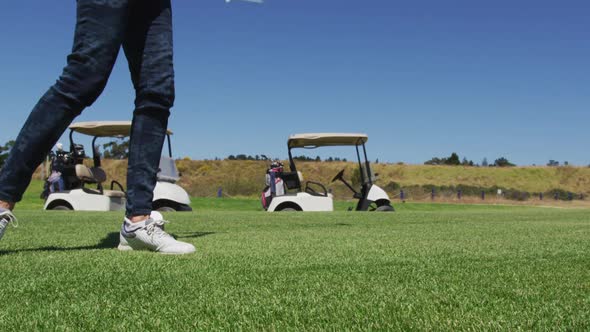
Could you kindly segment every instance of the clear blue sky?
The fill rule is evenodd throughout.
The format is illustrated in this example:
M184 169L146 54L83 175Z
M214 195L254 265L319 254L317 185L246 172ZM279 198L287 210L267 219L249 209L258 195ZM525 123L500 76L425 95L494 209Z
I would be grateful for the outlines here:
M422 163L434 156L447 156L455 152L478 163L486 156L490 162L501 155L520 165L544 164L551 159L582 165L590 165L590 37L590 2L586 0L499 0L495 1L441 0L397 1L389 0L268 0L262 5L220 0L175 0L173 4L174 13L177 101L169 125L174 131L175 156L208 159L236 154L264 154L285 158L287 135L302 132L363 132L369 135L369 158L393 162ZM59 75L71 46L74 26L75 1L20 0L4 2L0 17L0 85L1 143L14 138L34 104ZM126 120L132 115L133 94L125 59L121 56L103 96L77 120Z

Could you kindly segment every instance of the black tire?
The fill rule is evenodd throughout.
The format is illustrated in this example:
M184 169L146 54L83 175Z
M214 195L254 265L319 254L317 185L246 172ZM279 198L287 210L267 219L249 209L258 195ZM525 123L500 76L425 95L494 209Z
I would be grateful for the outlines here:
M390 205L384 205L377 207L375 211L382 212L393 212L395 211L393 207Z
M297 210L293 208L284 208L279 211L283 212L296 212Z
M192 207L188 206L190 205L183 204L179 204L177 208L177 211L180 212L189 212L193 211Z
M175 208L168 206L162 206L156 209L159 212L175 212L176 210Z
M59 205L52 207L51 210L60 211L71 211L72 209L70 207L62 205Z

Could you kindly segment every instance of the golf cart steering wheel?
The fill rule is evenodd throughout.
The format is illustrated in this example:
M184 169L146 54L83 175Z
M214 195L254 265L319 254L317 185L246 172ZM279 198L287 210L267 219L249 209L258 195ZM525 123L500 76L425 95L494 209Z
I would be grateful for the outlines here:
M338 180L341 180L345 171L345 169L342 169L332 180L331 182L334 182Z

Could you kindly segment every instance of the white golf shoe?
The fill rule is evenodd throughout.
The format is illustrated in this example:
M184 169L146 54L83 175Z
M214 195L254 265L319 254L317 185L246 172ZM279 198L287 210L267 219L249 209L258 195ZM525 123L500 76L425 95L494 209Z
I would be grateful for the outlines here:
M123 251L130 251L134 249L129 245L129 244L127 240L120 231L119 237L120 241L118 246L118 250ZM150 215L150 218L156 220L163 220L163 216L160 212L156 211L152 211ZM164 225L162 223L161 227L163 231L164 229ZM124 223L125 225L125 220Z
M1 240L9 224L13 223L11 224L15 226L16 226L17 220L13 213L9 210L2 208L0 208L0 238Z
M120 234L120 242L118 249L122 251L135 250L149 250L158 252L164 254L185 254L192 253L196 251L195 247L191 244L179 241L174 238L164 231L164 226L167 222L159 212L153 211L148 219L144 222L137 224L133 224L126 217L122 226Z

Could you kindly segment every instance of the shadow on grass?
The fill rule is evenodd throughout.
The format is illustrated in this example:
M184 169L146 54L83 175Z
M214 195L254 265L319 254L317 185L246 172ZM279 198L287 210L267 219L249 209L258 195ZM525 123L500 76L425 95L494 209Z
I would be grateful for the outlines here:
M0 256L14 254L24 252L61 252L85 250L92 250L113 249L117 247L119 243L119 232L111 232L98 243L95 245L84 246L68 247L63 247L49 246L36 248L32 248L9 250L0 250ZM196 238L215 234L215 232L196 232L192 233L182 233L179 235L171 234L176 238Z
M190 233L186 233L172 234L175 238L179 239L188 238L197 238L206 236L214 234L216 234L216 232L192 232Z
M45 251L52 252L59 252L83 250L111 249L117 247L119 242L119 232L114 232L107 234L107 236L100 240L100 242L95 245L86 246L68 247L63 247L49 246L37 248L33 248L10 250L0 250L0 256L17 253L24 252L41 252Z

